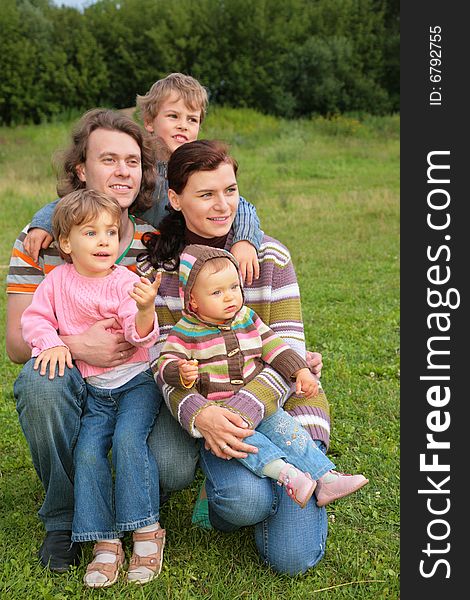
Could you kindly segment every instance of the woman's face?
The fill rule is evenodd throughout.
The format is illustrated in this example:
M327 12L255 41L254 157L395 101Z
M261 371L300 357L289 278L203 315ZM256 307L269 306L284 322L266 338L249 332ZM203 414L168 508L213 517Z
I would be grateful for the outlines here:
M173 190L169 190L170 203L175 210L181 210L185 219L187 228L194 233L205 238L221 237L229 233L235 217L239 202L238 188L234 171L232 165L223 162L216 170L195 172L189 178L187 184L181 194L176 194Z

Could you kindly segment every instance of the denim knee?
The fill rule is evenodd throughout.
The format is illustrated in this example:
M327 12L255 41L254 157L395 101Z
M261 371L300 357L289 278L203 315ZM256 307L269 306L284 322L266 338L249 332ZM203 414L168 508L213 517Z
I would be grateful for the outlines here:
M154 426L148 438L148 444L157 462L161 487L166 493L180 490L190 485L194 481L196 467L199 455L199 442L188 434L172 416L165 404L162 404Z
M33 367L35 359L31 359L24 366L14 384L14 392L19 419L24 432L30 443L38 442L42 438L55 437L62 433L69 438L69 448L73 447L78 435L81 414L86 397L86 386L79 372L75 367L71 369L66 368L63 378L57 376L51 380L46 376L42 376Z
M225 521L238 527L253 525L269 517L275 512L276 499L269 479L257 477L236 460L225 461L214 456L209 452L201 449L201 464L206 476L206 490L209 502L213 511Z

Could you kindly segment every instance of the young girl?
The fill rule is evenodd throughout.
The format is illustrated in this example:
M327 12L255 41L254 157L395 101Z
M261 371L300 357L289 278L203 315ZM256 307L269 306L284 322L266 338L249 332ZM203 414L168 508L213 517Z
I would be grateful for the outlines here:
M255 377L267 363L288 381L295 381L296 391L310 398L318 394L318 383L304 360L265 324L252 309L244 305L241 276L235 258L226 250L195 244L186 247L180 259L179 279L180 295L183 305L183 316L170 332L164 345L158 363L158 372L168 391L173 386L176 392L169 397L178 396L178 389L188 390L193 387L210 402L222 404ZM256 475L274 479L302 509L315 491L318 506L322 506L352 493L369 482L363 475L348 475L331 470L334 466L297 422L281 408L264 418L249 439L250 443L258 448L258 452L235 457ZM232 439L228 438L220 448L223 453L229 447Z
M77 359L76 364L86 382L87 400L74 453L75 474L74 483L75 502L72 536L74 542L96 541L93 551L94 558L88 567L83 581L89 587L108 587L115 582L124 563L124 553L120 539L125 531L133 531L134 548L127 575L128 581L142 584L150 580L161 571L165 532L159 525L159 493L157 464L147 445L147 439L159 410L161 400L148 363L148 348L154 344L159 333L154 304L160 281L159 277L152 283L115 264L118 257L119 233L122 211L117 201L99 192L83 189L64 196L55 209L53 220L54 235L62 257L68 262L53 269L37 288L30 306L24 311L21 322L24 339L32 347L32 356L37 357L34 366L44 376L49 369L49 379L64 375L66 367L72 367L71 353L59 336L79 334L98 320L115 318L115 331L122 331L127 341L136 346L136 350L126 363L118 367L100 368ZM111 445L115 476L115 494L108 457Z

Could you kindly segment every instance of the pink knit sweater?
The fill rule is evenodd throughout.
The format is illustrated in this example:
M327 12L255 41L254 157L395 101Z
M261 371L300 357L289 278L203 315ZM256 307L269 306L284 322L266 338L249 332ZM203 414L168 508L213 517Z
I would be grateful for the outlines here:
M105 277L90 278L78 274L73 265L67 263L57 267L46 276L34 293L31 305L24 311L21 320L23 337L32 349L32 357L39 355L42 351L57 346L66 346L59 336L81 334L97 321L113 317L117 321L112 331L123 333L126 340L139 348L127 362L132 363L148 360L148 348L154 344L159 333L158 322L156 317L153 330L145 339L139 337L135 328L136 303L128 294L135 282L139 280L138 276L121 266L116 265L112 273ZM76 365L83 377L98 375L113 368L94 367L78 359Z

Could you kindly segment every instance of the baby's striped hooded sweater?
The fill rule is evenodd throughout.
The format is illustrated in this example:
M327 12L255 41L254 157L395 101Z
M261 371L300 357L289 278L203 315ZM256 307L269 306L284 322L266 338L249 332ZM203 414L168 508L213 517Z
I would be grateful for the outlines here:
M259 253L260 277L249 286L244 287L245 302L249 308L238 315L236 320L250 319L250 315L257 315L276 335L280 337L301 357L305 357L305 346L298 285L288 250L275 239L264 236ZM281 405L308 430L312 438L322 440L328 447L330 426L328 401L321 387L318 395L310 399L292 394L292 386L273 368L265 365L249 382L237 387L237 391L223 402L224 406L238 413L254 428ZM158 360L164 345L171 330L182 317L182 303L179 293L179 272L164 272L156 301L156 307L160 329L160 338L150 352L152 369L162 389L165 400L173 415L190 434L196 437L201 435L194 426L194 419L200 411L212 401L193 388L188 390L179 385L164 382L158 375L162 362ZM232 235L230 233L225 246L228 251L231 247ZM207 252L221 253L218 249L206 247ZM189 270L187 283L191 286L191 274Z

